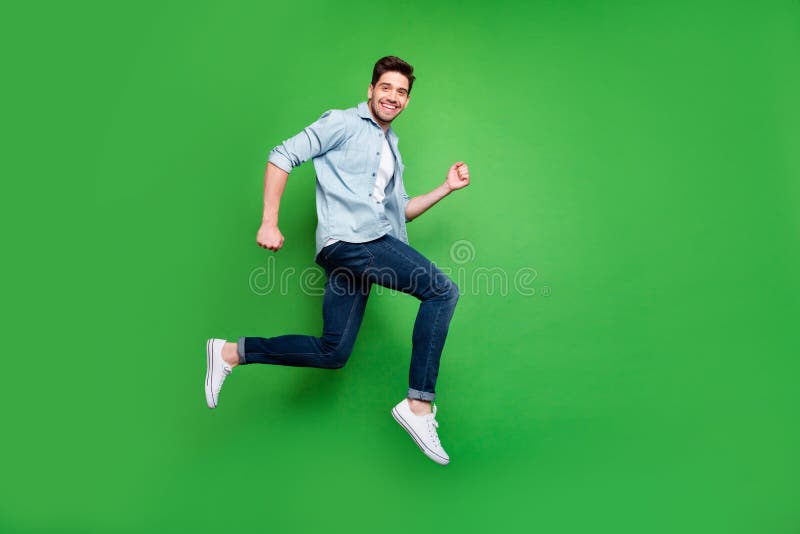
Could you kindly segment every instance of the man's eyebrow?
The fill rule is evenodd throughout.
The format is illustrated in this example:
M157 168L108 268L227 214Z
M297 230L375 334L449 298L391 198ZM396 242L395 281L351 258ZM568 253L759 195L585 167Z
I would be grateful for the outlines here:
M387 86L391 87L393 85L389 82L381 82L377 84L380 86ZM407 93L408 89L407 88L400 86L397 88L400 90L406 91Z

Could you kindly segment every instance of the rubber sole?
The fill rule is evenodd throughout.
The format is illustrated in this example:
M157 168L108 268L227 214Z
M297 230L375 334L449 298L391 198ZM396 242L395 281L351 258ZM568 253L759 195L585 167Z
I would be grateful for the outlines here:
M206 353L207 351L207 369L205 383L205 393L208 407L212 409L216 407L216 405L213 401L213 366L214 362L213 355L213 339L209 339L207 342Z
M398 424L409 434L420 449L425 455L440 465L448 465L451 460L443 458L433 451L428 448L417 435L411 427L399 413L396 408L392 408L391 414Z

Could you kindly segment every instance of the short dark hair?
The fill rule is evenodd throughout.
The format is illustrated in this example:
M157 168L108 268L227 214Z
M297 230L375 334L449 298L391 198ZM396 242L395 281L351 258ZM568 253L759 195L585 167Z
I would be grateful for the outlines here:
M373 87L383 74L391 71L398 72L406 77L409 83L408 92L410 94L415 78L413 74L413 66L396 56L387 56L378 60L374 66L371 85L372 83Z

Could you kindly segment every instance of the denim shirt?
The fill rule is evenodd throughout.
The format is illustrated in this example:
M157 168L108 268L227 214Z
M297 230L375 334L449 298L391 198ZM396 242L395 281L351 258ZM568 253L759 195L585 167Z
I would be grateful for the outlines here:
M402 179L404 167L398 148L398 137L390 127L386 134L373 118L366 101L356 107L343 110L330 110L302 131L274 148L269 155L268 161L287 172L308 160L313 159L316 175L316 205L318 221L316 232L316 255L320 252L327 240L334 239L356 243L371 241L388 234L408 244L406 227L405 208L409 198L404 188ZM387 185L385 199L378 203L372 195L377 176L385 136L394 156L394 175Z

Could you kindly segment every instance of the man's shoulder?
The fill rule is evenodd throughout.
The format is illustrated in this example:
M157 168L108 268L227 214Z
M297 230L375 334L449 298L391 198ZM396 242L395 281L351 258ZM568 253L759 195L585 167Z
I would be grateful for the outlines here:
M357 119L361 119L358 105L353 107L344 109L329 109L322 114L320 118L330 117L332 119L336 119L354 123L358 123Z
M344 109L330 109L324 112L315 123L319 127L343 137L346 138L363 135L368 122L364 120L358 106L350 108Z

